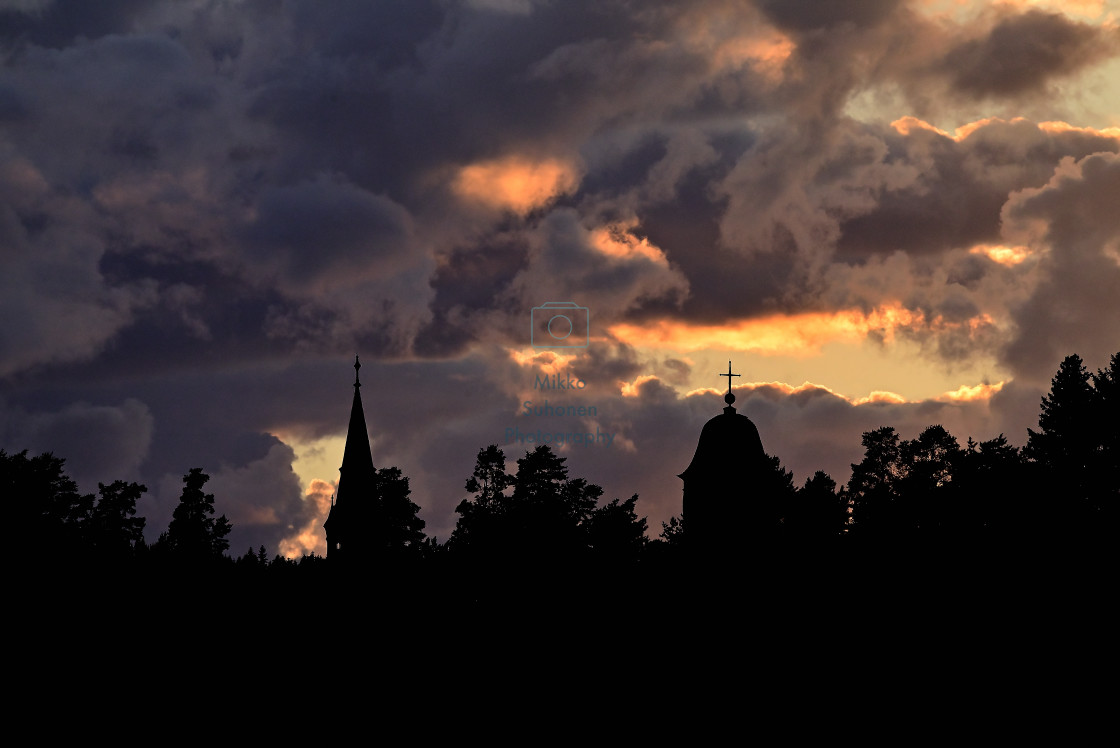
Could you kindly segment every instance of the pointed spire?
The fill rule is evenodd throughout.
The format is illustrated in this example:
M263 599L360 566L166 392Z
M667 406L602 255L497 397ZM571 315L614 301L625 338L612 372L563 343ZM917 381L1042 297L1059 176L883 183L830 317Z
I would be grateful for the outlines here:
M354 396L348 428L340 478L340 495L344 484L349 483L348 488L356 488L358 483L365 483L374 470L364 411L361 398L358 371L361 365L356 355L354 365L355 371ZM353 491L346 491L349 496Z
M359 371L361 364L355 355L355 371L354 394L338 485L331 502L331 508L324 523L328 549L328 559L345 559L347 555L354 556L363 546L363 538L369 533L369 522L376 500L377 473L373 464L370 444L360 392Z

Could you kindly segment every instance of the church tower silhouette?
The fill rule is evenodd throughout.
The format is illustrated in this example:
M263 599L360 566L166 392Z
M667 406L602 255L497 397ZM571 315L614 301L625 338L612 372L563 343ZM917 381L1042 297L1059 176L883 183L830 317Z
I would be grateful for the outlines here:
M376 500L376 476L360 392L359 370L361 366L356 355L354 365L355 371L354 394L337 491L324 526L327 544L327 558L338 560L355 559L369 555L363 539L369 538Z
M727 404L722 413L709 420L702 429L692 461L678 477L683 481L682 515L684 522L685 543L691 549L710 551L727 550L735 545L735 538L740 537L751 527L753 516L761 508L757 503L769 501L769 485L766 479L767 458L757 428L749 418L736 412L730 379L741 375L732 373L730 360L728 373L719 375L728 377L728 390L724 398Z

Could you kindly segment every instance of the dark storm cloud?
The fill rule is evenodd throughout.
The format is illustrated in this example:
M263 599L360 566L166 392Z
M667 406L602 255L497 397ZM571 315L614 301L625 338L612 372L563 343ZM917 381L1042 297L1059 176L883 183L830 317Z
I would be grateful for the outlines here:
M0 377L44 362L84 359L96 354L114 333L133 319L135 313L153 303L153 284L140 279L111 288L103 284L97 267L103 250L102 238L87 228L97 220L90 206L70 196L55 194L31 160L9 149L0 150L0 305Z
M370 194L336 179L321 177L313 181L292 186L272 187L263 190L252 223L244 230L254 259L269 268L276 268L283 285L319 287L352 281L355 277L392 274L402 266L407 265L412 242L411 218L402 207L385 198Z
M1120 192L1120 156L1114 153L1099 153L1077 161L1065 159L1045 187L1020 191L1008 203L1004 212L1008 233L1044 253L1040 262L1041 280L1025 302L1014 310L1017 332L1002 352L1006 361L1024 382L1047 383L1064 357L1075 352L1095 368L1105 368L1109 356L1120 349L1115 323L1120 317L1120 214L1116 209L1116 197Z
M314 506L304 502L298 478L291 467L295 456L290 447L280 442L271 446L264 457L236 467L223 465L211 475L212 480L206 488L215 495L216 511L225 512L233 528L228 538L232 555L243 555L248 548L276 548L282 539L290 537L314 518Z
M145 10L160 3L156 0L99 0L95 3L78 0L30 0L23 2L0 5L0 38L6 43L21 42L47 47L64 47L80 38L90 39L116 33L126 33L131 30L134 21Z
M9 123L16 122L27 116L28 112L27 102L23 96L18 92L8 87L0 87L0 123Z
M515 276L511 285L522 302L522 310L545 301L556 301L581 297L583 305L593 308L607 319L614 319L624 314L630 306L638 304L644 299L682 299L687 291L687 283L681 274L666 263L642 255L620 260L595 248L593 239L575 211L555 210L543 221L539 231L532 236L527 269Z
M494 290L508 287L519 272L523 271L528 262L528 244L526 238L515 232L497 232L491 236L477 241L473 247L456 247L445 254L430 281L434 294L432 305L432 319L417 335L414 349L419 356L436 358L462 353L489 332L488 321L470 318L469 310L491 308L495 305Z
M594 75L568 73L564 63L544 64L552 51L624 37L633 31L634 23L616 3L573 2L535 5L530 13L506 12L459 3L440 5L438 14L428 5L351 3L351 14L324 13L320 4L301 3L292 7L289 45L278 45L270 59L255 59L249 112L254 120L268 124L296 148L284 148L280 167L295 172L327 169L346 173L354 182L389 194L407 205L444 166L502 154L512 148L535 149L566 148L590 134L601 116L615 116L619 105L592 93L599 83ZM372 43L388 37L388 47Z
M1120 34L1112 25L1079 23L1062 14L1032 9L1024 11L1012 4L991 6L968 20L930 17L919 2L818 3L811 2L761 2L767 17L797 41L797 47L785 64L786 82L767 102L780 101L784 111L797 114L799 126L828 127L827 119L841 113L853 93L873 91L884 103L897 93L903 97L908 113L922 117L945 116L955 109L982 101L998 105L1033 103L1050 110L1063 93L1058 84L1120 54Z
M95 492L98 482L110 483L116 479L135 480L140 476L140 467L147 456L153 434L154 418L145 403L130 398L116 405L93 405L75 401L58 412L27 412L22 409L9 410L0 406L0 436L5 444L18 444L32 454L51 452L66 459L66 470L83 491Z
M982 37L961 42L946 53L943 64L955 89L970 97L1010 96L1043 90L1051 80L1070 74L1116 54L1120 46L1120 37L1116 29L1103 28L1073 21L1061 14L1032 10L1002 19Z
M26 113L6 135L36 152L36 163L50 177L65 180L68 186L85 187L137 167L147 168L176 165L200 154L191 147L202 142L222 124L221 113L214 110L218 95L214 85L179 42L159 33L143 33L124 36L110 36L57 50L31 47L19 53L0 74L0 79L19 95Z
M416 64L419 46L445 22L447 4L431 0L381 0L374 9L367 0L334 0L328 9L315 0L295 0L286 4L295 35L304 48L317 50L328 56L340 58L357 56L374 60L380 69L394 69Z
M993 243L1000 239L1000 210L1014 191L1047 183L1056 164L1064 157L1080 158L1093 153L1120 150L1120 140L1105 135L1067 130L1049 132L1026 120L984 122L959 140L923 127L912 127L904 134L888 129L880 132L885 148L881 161L914 174L914 180L895 185L881 183L868 185L880 195L867 211L842 221L837 248L841 257L856 259L868 253L904 250L911 253L939 251L986 242ZM865 169L865 165L852 164L853 171ZM850 190L850 180L837 185Z

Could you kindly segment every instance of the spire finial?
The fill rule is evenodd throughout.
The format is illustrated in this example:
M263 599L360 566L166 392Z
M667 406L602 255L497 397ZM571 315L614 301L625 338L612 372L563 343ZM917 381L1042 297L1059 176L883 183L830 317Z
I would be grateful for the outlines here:
M354 366L355 370L355 387L360 387L359 376L359 370L361 367L357 354L355 357L355 362Z
M731 377L738 377L742 375L738 374L733 374L732 371L731 362L729 359L728 366L728 373L724 374L719 374L719 376L724 376L728 377L728 390L724 398L729 407L735 400L735 397L732 392Z

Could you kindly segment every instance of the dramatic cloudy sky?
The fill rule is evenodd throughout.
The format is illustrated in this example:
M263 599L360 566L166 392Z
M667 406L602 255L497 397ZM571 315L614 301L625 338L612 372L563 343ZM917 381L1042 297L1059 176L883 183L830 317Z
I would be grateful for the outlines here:
M272 553L324 552L321 525L338 470L352 394L354 354L362 355L362 390L376 465L402 468L431 534L446 540L479 448L498 443L512 461L534 446L510 440L507 430L612 434L611 444L559 446L572 472L604 486L608 500L637 494L654 533L680 509L681 481L703 423L720 411L730 358L740 407L800 485L818 468L845 484L865 430L893 424L906 439L939 422L962 441L1004 435L1021 447L1061 358L1078 352L1094 370L1120 349L1120 1L987 3L962 0L673 0L0 0L0 447L57 453L86 492L116 478L145 482L149 540L165 529L189 468L208 471L219 509L234 522L233 553L264 543ZM587 349L533 348L532 307L563 300L589 309ZM595 416L527 416L521 403L595 407ZM545 393L532 388L541 373L584 381L583 390Z

